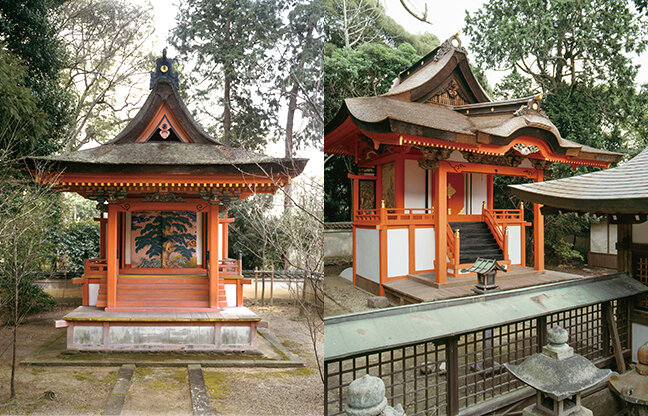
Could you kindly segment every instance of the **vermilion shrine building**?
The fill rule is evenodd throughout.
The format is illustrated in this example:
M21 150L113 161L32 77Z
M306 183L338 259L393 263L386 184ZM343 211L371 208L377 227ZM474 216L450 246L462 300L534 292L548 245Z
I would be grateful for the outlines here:
M134 349L193 349L250 350L256 348L256 329L261 319L243 306L242 285L248 282L242 277L240 260L228 258L228 226L234 219L228 218L227 211L231 201L243 199L255 193L272 193L303 171L306 159L278 159L221 144L209 136L194 120L178 94L178 76L166 54L157 60L155 73L151 73L151 93L138 114L114 140L95 148L46 157L31 159L32 164L43 158L48 172L36 180L53 184L58 192L74 192L97 202L102 211L100 221L101 237L99 258L86 260L84 276L75 282L83 284L83 305L64 317L60 325L68 327L68 348L89 350Z
M383 284L418 274L434 272L434 283L444 284L450 276L457 277L479 257L497 258L503 266L526 265L525 228L532 224L525 221L523 209L497 209L493 203L493 177L497 175L522 177L535 182L543 181L546 169L554 162L575 166L584 165L606 168L612 163L619 161L622 155L581 145L563 138L541 108L541 96L494 102L490 100L475 78L460 41L455 35L401 74L387 93L379 96L346 99L335 117L325 126L325 153L354 157L360 174L350 176L353 180L353 283L373 292L383 294ZM534 204L534 270L544 270L544 223L539 204Z

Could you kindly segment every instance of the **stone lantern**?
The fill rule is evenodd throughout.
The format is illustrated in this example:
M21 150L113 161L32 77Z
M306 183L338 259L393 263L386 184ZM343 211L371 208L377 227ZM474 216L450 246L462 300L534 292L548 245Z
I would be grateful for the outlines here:
M523 416L591 416L593 411L581 406L581 395L583 391L607 380L611 374L611 370L598 368L590 361L584 357L574 353L573 348L567 344L568 332L560 327L555 327L547 331L549 344L543 347L542 353L532 355L519 365L504 364L507 370L520 380L536 390L536 402L523 410Z
M480 294L494 291L498 287L495 283L495 276L498 271L507 271L504 267L499 265L495 259L488 259L479 257L470 268L461 270L462 273L477 273L478 283L472 290L475 292Z
M608 383L610 388L626 403L628 414L634 416L648 416L648 341L638 348L637 357L638 362L633 369L620 375L613 374Z
M365 374L364 376L351 382L347 390L345 409L346 416L406 416L402 406L399 404L393 408L387 405L387 400L385 396L385 386L383 381L379 378Z

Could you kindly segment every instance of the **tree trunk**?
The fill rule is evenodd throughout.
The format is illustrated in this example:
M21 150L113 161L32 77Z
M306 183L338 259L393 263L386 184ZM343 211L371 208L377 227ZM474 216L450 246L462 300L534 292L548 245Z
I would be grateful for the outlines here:
M226 62L223 69L224 71L224 102L223 119L224 139L225 145L230 146L231 144L231 96L230 98L231 90L231 63ZM225 40L230 43L231 39L231 21L229 18L226 23L226 27Z
M18 324L18 320L19 292L19 282L18 278L14 275L14 299L13 334L12 357L12 364L10 386L11 393L10 396L11 399L15 399L16 394L15 389L15 381L16 359L17 333ZM16 250L14 247L14 251Z
M347 7L346 0L343 0L343 9L344 27L343 32L344 30L344 35L345 47L348 47L350 42L349 37L348 19L347 16Z
M300 54L299 61L297 69L294 73L293 85L289 97L288 109L286 123L285 148L285 158L292 161L293 157L293 142L294 120L297 104L297 99L299 88L298 76L303 70L305 63L305 50L310 46L313 31L315 27L316 22L311 21L306 35L303 40L304 48ZM292 196L290 183L284 189L285 194L284 201L284 210L288 209L290 201L290 197ZM284 258L284 269L288 268L287 260Z

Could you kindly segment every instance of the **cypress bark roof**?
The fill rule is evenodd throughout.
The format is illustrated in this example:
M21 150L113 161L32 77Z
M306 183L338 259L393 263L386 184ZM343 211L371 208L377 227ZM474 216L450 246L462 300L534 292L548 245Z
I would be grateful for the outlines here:
M514 195L523 200L542 204L562 210L608 214L643 214L648 213L648 148L626 163L617 167L602 171L572 177L530 184L510 185Z
M302 172L308 159L276 158L239 148L224 145L210 136L194 119L178 93L178 75L173 70L173 61L167 58L165 51L162 57L157 59L155 72L151 72L151 92L139 112L115 138L107 143L94 148L69 152L59 155L28 158L26 163L32 167L37 160L50 162L49 169L63 170L67 172L119 173L140 173L144 172L157 173L259 173L266 172L283 173L295 177Z
M401 73L388 93L378 96L350 98L345 100L335 117L325 125L325 152L352 156L356 149L354 140L358 134L375 133L380 134L389 133L455 142L479 146L483 144L508 145L520 136L536 137L546 142L554 153L578 159L609 163L621 161L623 154L589 147L564 139L556 127L541 109L541 96L493 102L482 89L475 77L468 62L466 51L457 37L453 36L409 69ZM355 126L352 130L349 122Z

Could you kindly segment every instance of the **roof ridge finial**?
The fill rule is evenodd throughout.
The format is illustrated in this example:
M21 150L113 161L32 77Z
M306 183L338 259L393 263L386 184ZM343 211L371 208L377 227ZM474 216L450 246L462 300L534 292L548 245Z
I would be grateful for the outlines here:
M167 48L165 47L162 52L162 57L156 59L156 68L155 72L151 72L150 87L151 89L157 84L160 79L164 78L169 79L174 87L178 90L179 86L178 73L173 70L173 60L167 57Z

